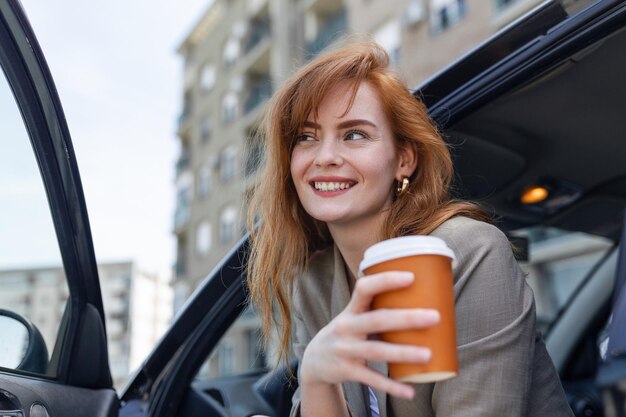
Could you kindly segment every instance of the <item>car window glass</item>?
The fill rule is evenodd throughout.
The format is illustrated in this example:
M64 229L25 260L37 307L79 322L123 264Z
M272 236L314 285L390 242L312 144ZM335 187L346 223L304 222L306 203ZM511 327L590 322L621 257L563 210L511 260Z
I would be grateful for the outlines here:
M3 72L0 76L0 146L0 231L0 309L19 315L36 328L40 333L46 348L37 350L39 355L47 354L46 361L31 361L29 366L18 365L5 367L27 370L36 373L54 373L47 370L47 360L53 350L68 295L68 288L56 235L43 182L24 123ZM12 334L0 330L0 353L11 351ZM33 341L36 334L31 332Z
M203 381L240 374L251 371L265 369L268 361L263 345L260 327L260 321L255 309L249 305L223 336L218 344L201 367L196 376L196 381Z
M529 243L528 252L528 261L519 263L527 275L527 281L533 289L536 303L537 323L538 329L544 332L549 329L563 307L567 304L578 288L612 247L612 242L607 239L579 232L571 232L549 227L539 226L516 231L515 235L527 237Z

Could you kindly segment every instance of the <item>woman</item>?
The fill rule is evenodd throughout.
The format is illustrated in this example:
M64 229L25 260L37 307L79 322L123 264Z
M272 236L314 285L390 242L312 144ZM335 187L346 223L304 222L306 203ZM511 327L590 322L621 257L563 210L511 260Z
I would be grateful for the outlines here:
M374 43L354 43L314 59L289 79L271 100L263 126L267 147L265 168L251 202L249 219L263 219L253 236L248 278L251 295L261 314L266 336L274 324L279 332L278 354L285 360L294 329L293 351L299 360L299 387L294 397L292 415L315 416L550 416L571 415L556 373L540 338L535 337L535 313L532 293L514 259L506 237L486 222L484 213L474 204L452 200L449 195L452 165L448 149L426 111L390 69L387 53ZM382 331L430 327L439 321L438 311L420 310L370 311L371 300L376 294L409 285L414 276L400 271L358 278L358 265L367 246L393 236L429 234L442 238L455 252L458 262L454 270L457 335L460 370L458 378L432 384L406 385L387 377L386 362L422 362L428 361L431 353L423 347L388 344L371 337Z

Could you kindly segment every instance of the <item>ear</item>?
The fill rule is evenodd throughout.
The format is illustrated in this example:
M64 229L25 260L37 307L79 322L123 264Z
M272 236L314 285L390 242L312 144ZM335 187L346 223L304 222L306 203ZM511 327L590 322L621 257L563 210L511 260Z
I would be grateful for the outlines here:
M396 173L396 179L399 181L406 177L411 177L415 171L417 166L417 153L413 146L406 144L400 150L399 154L398 167Z

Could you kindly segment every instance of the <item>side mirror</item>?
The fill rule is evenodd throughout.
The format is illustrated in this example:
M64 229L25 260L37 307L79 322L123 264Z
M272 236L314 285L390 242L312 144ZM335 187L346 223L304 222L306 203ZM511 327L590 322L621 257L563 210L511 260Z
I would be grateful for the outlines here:
M42 336L38 329L30 322L21 316L11 311L0 309L0 352L0 367L25 371L42 374L46 373L49 358L46 346Z

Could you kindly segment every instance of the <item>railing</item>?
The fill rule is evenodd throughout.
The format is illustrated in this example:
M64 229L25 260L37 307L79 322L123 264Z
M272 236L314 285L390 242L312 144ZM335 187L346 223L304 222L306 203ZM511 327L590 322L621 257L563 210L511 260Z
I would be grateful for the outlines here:
M190 160L189 156L185 155L180 157L176 163L176 177L177 177L190 166Z
M177 261L174 266L175 276L177 277L184 276L186 273L186 264L184 260L181 259L177 260Z
M245 53L249 52L258 44L265 38L270 36L271 32L271 26L269 18L265 18L260 20L253 20L247 37L244 43L244 49Z
M271 79L267 77L254 82L250 87L248 95L244 103L244 114L248 113L254 109L259 105L264 102L272 95L272 90Z
M180 131L183 129L184 125L187 121L189 114L188 112L183 112L178 118L178 130Z
M183 106L183 110L178 119L178 125L179 131L183 129L184 126L192 112L192 107L191 94L188 92L186 92L184 98Z
M174 225L176 229L184 225L189 221L190 215L190 210L188 205L179 203L176 210L174 217Z
M307 45L307 56L309 60L314 57L321 51L345 33L347 29L347 14L345 8L342 7L327 18L323 23L316 38Z

